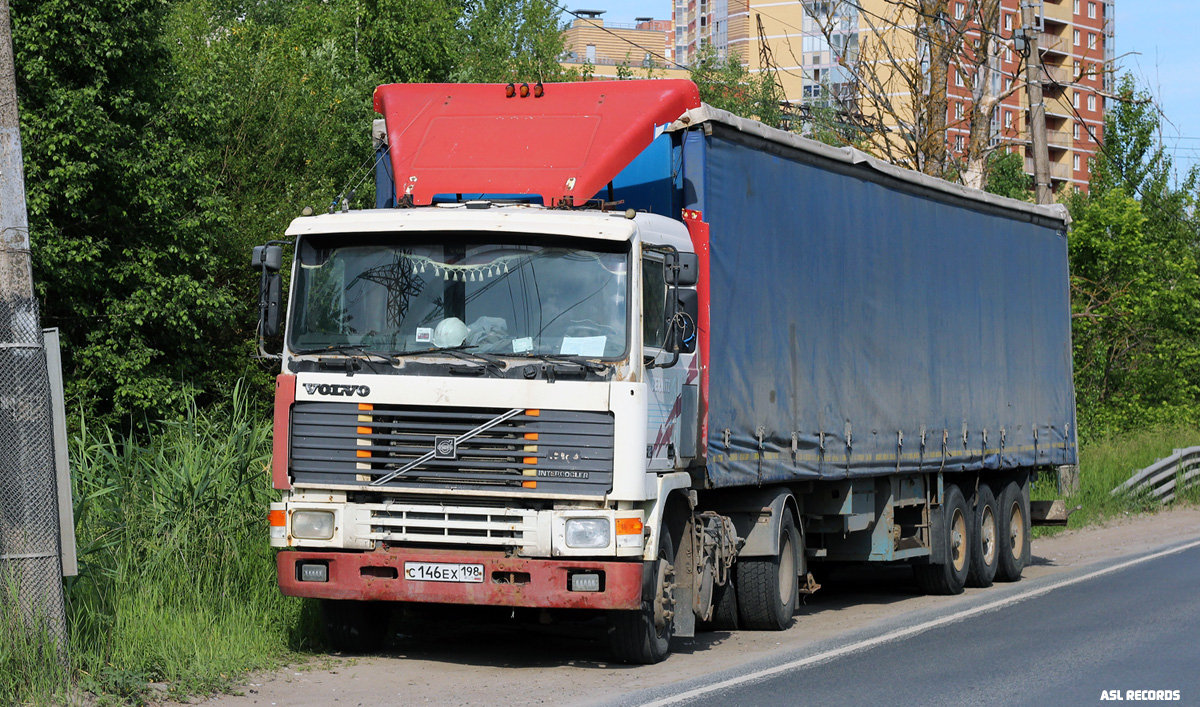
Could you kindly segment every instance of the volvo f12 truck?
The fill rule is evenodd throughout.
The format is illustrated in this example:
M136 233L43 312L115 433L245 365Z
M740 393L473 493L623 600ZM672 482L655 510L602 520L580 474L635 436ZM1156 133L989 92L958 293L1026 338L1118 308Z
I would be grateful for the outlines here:
M780 630L792 623L799 597L820 587L814 573L837 562L910 564L921 587L937 595L1019 578L1030 557L1030 481L1039 470L1076 463L1065 209L1000 198L889 165L851 148L834 148L702 104L692 82L659 80L522 85L383 85L376 90L377 207L298 217L279 242L254 249L262 284L260 332L283 342L274 416L273 480L283 497L269 512L282 592L321 600L330 641L339 648L373 649L385 639L388 611L395 603L492 606L603 614L615 657L634 664L667 658L672 639L705 627ZM288 298L280 296L284 245L291 253Z

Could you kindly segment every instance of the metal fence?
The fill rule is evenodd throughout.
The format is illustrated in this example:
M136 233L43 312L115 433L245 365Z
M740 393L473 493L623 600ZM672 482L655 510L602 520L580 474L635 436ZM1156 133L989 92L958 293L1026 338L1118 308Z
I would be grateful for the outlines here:
M65 650L65 626L58 507L49 378L42 331L39 325L36 301L17 299L0 300L0 601L16 603L29 627L46 632L56 640L60 651Z
M1200 482L1200 446L1176 449L1173 454L1137 472L1126 482L1112 490L1111 495L1146 493L1165 504L1174 500L1178 491Z

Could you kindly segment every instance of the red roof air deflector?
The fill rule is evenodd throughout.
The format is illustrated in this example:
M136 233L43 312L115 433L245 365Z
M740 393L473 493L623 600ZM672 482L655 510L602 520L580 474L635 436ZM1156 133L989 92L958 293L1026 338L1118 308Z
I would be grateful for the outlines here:
M415 205L431 204L434 195L459 193L538 194L549 207L568 197L578 205L591 198L654 140L656 127L676 120L687 110L701 105L696 85L686 80L647 80L643 81L600 81L546 84L543 97L506 97L505 84L391 84L375 89L374 110L384 115L398 201L409 195Z

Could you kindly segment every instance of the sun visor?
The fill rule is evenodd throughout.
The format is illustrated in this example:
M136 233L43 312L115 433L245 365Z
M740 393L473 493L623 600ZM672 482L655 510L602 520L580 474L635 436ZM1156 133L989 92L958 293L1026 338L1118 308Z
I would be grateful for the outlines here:
M391 84L375 89L374 109L384 116L398 203L409 198L416 205L430 204L436 194L537 194L548 207L564 202L580 204L591 198L652 142L659 128L676 120L687 110L701 106L697 88L688 80L637 80L545 84L539 97L535 86L513 85L511 98L506 84Z

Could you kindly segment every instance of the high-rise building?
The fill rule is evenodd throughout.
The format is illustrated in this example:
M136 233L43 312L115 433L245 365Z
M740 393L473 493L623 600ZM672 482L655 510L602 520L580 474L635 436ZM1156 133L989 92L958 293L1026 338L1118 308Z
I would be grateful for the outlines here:
M994 26L978 26L980 0L944 0L942 21L922 24L899 4L882 0L804 0L787 4L771 0L673 0L675 58L682 65L695 60L707 44L719 56L735 56L753 72L774 71L785 99L792 104L824 105L857 114L861 123L883 128L930 119L922 113L930 80L945 80L947 149L956 157L968 150L972 107L981 91L1007 95L992 112L988 141L992 147L1026 155L1027 171L1032 173L1032 153L1028 143L1028 98L1015 37L1023 27L1019 0L1000 0ZM1113 0L1042 0L1035 9L1041 59L1045 68L1044 90L1052 180L1057 189L1069 184L1085 190L1102 132L1106 101L1103 90L1111 85L1111 62L1115 56ZM971 47L984 33L996 40L997 54L979 64L971 59ZM944 46L961 31L960 57L945 57L930 47ZM991 86L976 86L975 75L985 63L990 69ZM775 67L762 66L764 38ZM874 87L863 79L865 71L874 71ZM904 77L925 76L923 85Z

